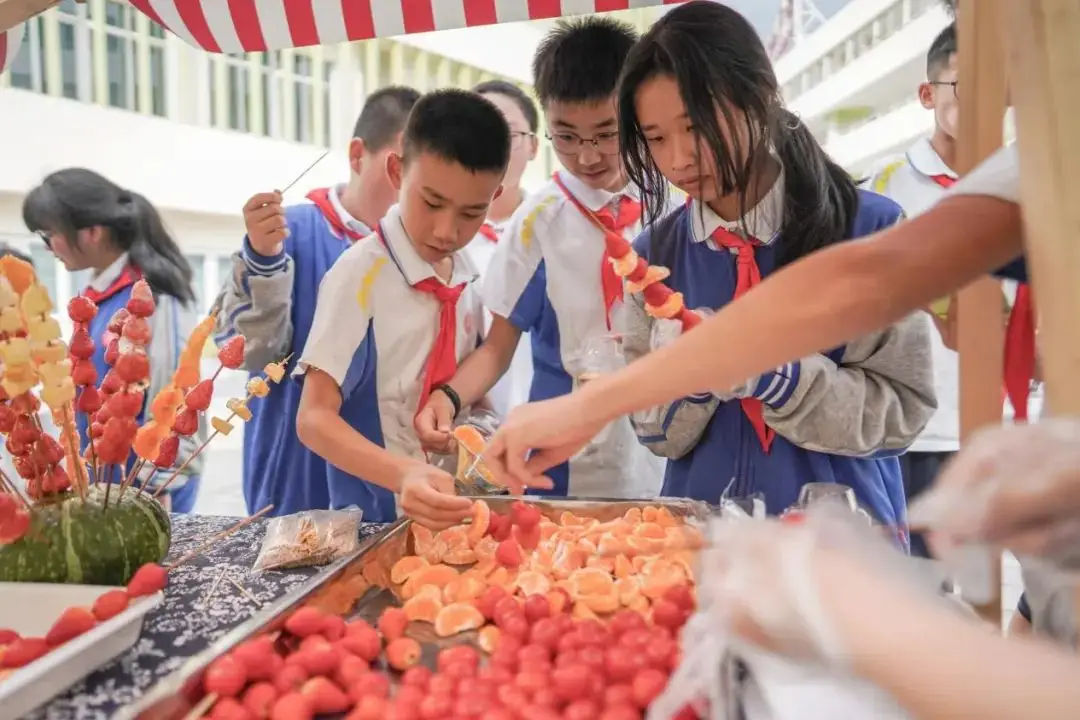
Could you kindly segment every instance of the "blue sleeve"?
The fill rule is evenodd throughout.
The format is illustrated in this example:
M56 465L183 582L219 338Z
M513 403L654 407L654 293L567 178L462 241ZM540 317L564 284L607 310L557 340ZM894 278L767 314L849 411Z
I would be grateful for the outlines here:
M1032 615L1030 606L1026 598L1026 594L1021 594L1021 595L1017 604L1016 612L1024 618L1029 624L1032 623Z
M546 298L546 269L544 261L541 261L516 301L507 319L516 327L523 332L529 332L537 328L543 313L543 309Z
M993 273L998 278L1013 280L1022 283L1028 283L1028 276L1025 257L1021 256Z

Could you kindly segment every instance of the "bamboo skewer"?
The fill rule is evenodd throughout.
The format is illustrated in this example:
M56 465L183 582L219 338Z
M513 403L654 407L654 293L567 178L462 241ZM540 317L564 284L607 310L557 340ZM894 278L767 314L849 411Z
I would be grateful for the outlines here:
M157 499L180 473L204 450L211 440L219 434L216 429L195 451L183 462L151 496L153 499Z
M182 557L170 564L163 566L168 570L172 570L188 562L202 554L211 547L234 533L258 519L272 510L274 506L270 504L248 517L243 519L229 528L217 534L198 547L182 556Z
M204 717L216 702L218 698L217 693L212 693L203 697L183 718L183 720L197 720Z

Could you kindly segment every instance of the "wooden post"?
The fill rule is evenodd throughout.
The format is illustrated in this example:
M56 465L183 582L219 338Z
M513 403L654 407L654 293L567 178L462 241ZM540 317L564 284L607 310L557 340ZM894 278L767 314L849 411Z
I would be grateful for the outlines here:
M1080 0L1027 0L1004 3L1002 33L1006 39L1012 98L1016 107L1021 173L1021 195L1025 233L1025 250L1038 314L1040 347L1046 401L1043 414L1080 416L1080 338L1077 323L1080 313L1080 208L1076 193L1080 187L1080 140L1073 125L1080 110L1080 49L1075 42L1080 35ZM1080 622L1080 587L1074 597L1074 622Z
M1006 86L1004 52L998 30L1001 8L1011 0L978 0L958 3L959 86L960 114L959 120L958 173L966 174L1002 145ZM983 426L1001 424L1002 410L1004 327L1002 291L998 281L988 277L971 284L960 292L954 311L958 312L958 349L960 356L960 429L962 441ZM1001 593L1001 559L992 566L993 596L989 602L976 608L980 616L1000 627L1002 620Z

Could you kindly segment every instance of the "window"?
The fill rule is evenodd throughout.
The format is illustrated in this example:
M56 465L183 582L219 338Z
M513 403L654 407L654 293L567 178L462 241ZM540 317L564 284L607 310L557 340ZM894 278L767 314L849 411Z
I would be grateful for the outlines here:
M150 88L150 106L149 111L154 115L163 117L167 116L166 93L166 81L165 58L166 49L165 30L159 25L151 21L149 25L149 32L146 41L148 48L150 70L149 74Z
M262 53L260 75L262 98L263 134L272 137L281 137L283 133L282 128L282 106L283 82L281 52L276 51Z
M242 54L230 54L225 57L227 91L228 99L228 125L230 129L246 132L250 130L250 121L248 104L250 96L250 70L248 61L246 56Z
M30 257L40 283L46 287L51 298L57 298L57 263L56 258L43 242L35 240L30 247Z
M295 122L293 139L302 143L313 143L313 132L313 63L311 57L298 51L294 56L294 75L293 79L295 94L294 102Z
M138 86L137 73L135 65L136 51L136 37L134 33L135 12L129 5L113 0L107 0L105 5L107 74L108 84L108 102L109 106L133 110L137 109Z
M217 278L219 289L223 288L232 276L233 272L233 261L231 256L228 255L224 256L218 256L217 261Z
M322 106L323 144L330 148L333 144L331 114L331 98L333 85L332 81L334 69L334 64L328 61L323 63L322 96Z
M77 4L72 0L64 0L59 4L57 15L60 50L60 61L61 93L63 97L90 102L92 100L91 81L96 61L91 50L90 33L90 4Z
M191 267L192 271L192 287L196 299L197 307L202 308L207 307L209 294L205 285L205 271L204 264L205 256L201 254L185 254L185 258Z
M26 36L11 66L11 86L41 93L47 93L46 80L44 70L45 63L44 54L43 29L43 19L39 16L26 25Z

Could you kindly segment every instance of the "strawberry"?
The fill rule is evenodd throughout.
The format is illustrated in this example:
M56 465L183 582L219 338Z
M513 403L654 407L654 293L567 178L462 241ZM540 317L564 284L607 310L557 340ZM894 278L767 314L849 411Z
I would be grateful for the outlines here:
M60 493L65 492L71 488L71 482L65 468L58 464L53 466L46 477L42 479L43 491L54 493ZM49 489L45 490L46 481Z
M91 384L82 389L77 400L76 406L77 410L88 415L95 413L100 409L103 403L103 398L101 392Z
M7 628L0 628L0 646L8 645L20 638L20 634L15 631Z
M0 669L7 668L20 668L45 655L50 650L45 638L19 638L6 647L4 653L0 655Z
M225 367L231 369L237 369L241 367L243 363L245 351L245 338L241 335L236 335L231 338L219 349L218 356L219 362Z
M341 616L332 614L327 614L324 619L323 625L320 634L330 641L333 642L338 640L345 635L346 627L346 622Z
M126 310L132 315L139 318L146 318L151 316L155 309L155 302L151 288L145 280L139 280L134 285L130 296L126 305Z
M125 308L120 308L114 313L109 322L107 328L108 331L118 335L122 332L123 325L131 315Z
M11 432L17 419L17 414L9 406L0 404L0 432L7 434Z
M239 644L230 654L244 666L250 680L271 680L283 664L283 660L277 653L274 646L274 639L267 635L262 635Z
M57 647L92 629L98 623L90 609L83 607L73 607L65 610L55 622L46 635L45 639L49 647Z
M352 702L348 696L330 680L325 677L313 677L305 683L301 689L301 694L307 698L312 709L317 714L331 714L345 712L352 706Z
M199 425L199 420L197 412L190 407L186 407L178 413L173 423L173 431L179 435L187 437L193 435L197 432Z
M304 667L297 663L286 663L274 673L273 683L279 693L283 694L297 690L310 678L310 675Z
M382 649L382 644L380 636L372 626L363 620L354 620L348 624L345 637L339 641L339 645L347 651L370 663L377 659Z
M0 523L3 523L11 519L19 508L19 504L11 493L4 491L0 491ZM0 643L4 642L0 639Z
M415 639L404 637L400 637L387 645L386 654L388 664L395 670L402 671L414 666L420 661L421 653L421 647Z
M67 311L70 319L75 323L89 323L96 315L98 311L97 305L91 300L83 296L76 296L70 300L67 307Z
M209 378L200 382L188 392L185 398L185 405L189 408L196 411L205 411L209 406L211 402L213 393L213 382Z
M77 327L73 333L69 345L69 354L73 357L80 360L88 360L92 358L95 350L95 344L86 327Z
M130 446L138 430L138 425L133 417L121 417L111 416L105 424L103 439L106 443L110 443Z
M127 592L130 598L136 598L151 595L157 592L164 590L168 583L168 575L166 569L155 563L146 563L139 568L127 585Z
M367 662L356 655L347 652L343 652L338 667L333 675L333 679L337 682L340 687L351 687L357 679L371 671Z
M516 541L512 539L508 539L499 543L495 553L495 559L499 564L512 569L516 568L522 563L522 556L521 551Z
M238 700L232 697L222 697L217 700L207 717L211 720L251 720L252 715L248 709Z
M105 592L97 598L92 607L92 612L95 618L100 622L104 622L114 617L127 609L129 602L129 598L127 594L124 590L116 589Z
M48 435L43 434L34 445L32 451L32 456L37 463L44 466L50 466L62 462L65 458L65 451L55 439Z
M90 424L90 437L96 440L104 435L104 424L95 422Z
M95 443L95 447L99 463L105 465L118 465L126 463L131 447L130 441L118 440L111 441L107 438L103 436L101 440Z
M269 682L258 682L248 687L244 692L242 698L242 703L245 709L255 718L262 720L270 717L273 706L279 695L277 688Z
M16 456L12 458L16 471L20 477L26 480L35 479L38 475L38 467L28 455Z
M519 525L513 528L513 536L521 547L525 550L531 551L537 548L541 539L541 531L539 525L525 526Z
M110 396L106 402L108 408L108 412L111 417L125 418L138 416L143 406L145 398L144 392L140 391L132 391L122 390Z
M511 506L511 517L513 525L529 528L539 525L542 517L541 513L538 507L522 500L517 500Z
M294 611L286 621L284 627L289 633L297 637L302 638L317 634L322 630L326 615L315 607L305 606Z
M92 386L97 384L98 376L96 368L91 360L87 359L78 359L74 364L71 373L72 382L77 386L83 387Z
M343 653L340 648L330 643L320 636L309 636L301 646L301 647L290 655L288 662L294 662L302 666L313 676L323 676L332 674L338 666Z
M108 342L106 351L104 357L105 363L110 366L115 365L120 356L119 343L119 338L114 338Z
M240 694L247 682L247 677L243 666L228 654L212 662L204 674L203 686L206 693L215 693L221 697L234 697Z
M314 713L308 697L297 692L291 692L281 696L275 703L271 713L271 720L312 720Z
M409 621L403 609L394 607L388 607L381 614L377 623L378 630L382 633L384 639L388 642L395 640L403 636Z
M12 513L11 517L0 523L0 546L14 543L23 537L29 529L32 518L28 511L22 508L18 508Z
M152 334L151 328L147 320L141 317L136 316L129 319L124 325L122 332L122 337L134 345L141 346L145 346L149 344Z
M35 393L26 392L10 400L10 407L18 415L32 415L36 414L42 404Z
M171 468L175 463L177 458L179 447L179 436L175 434L171 434L160 444L157 456L152 463L159 468Z
M16 422L11 434L11 437L22 443L29 445L35 442L40 438L42 433L29 415L24 415L17 418Z
M145 353L134 351L124 352L116 361L114 368L123 382L130 384L143 382L149 379L150 369L149 359Z
M121 390L124 386L124 382L115 370L111 368L106 374L100 386L101 392L107 395L113 394Z

